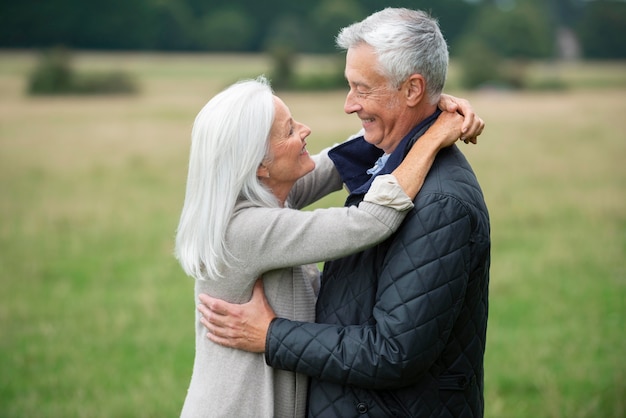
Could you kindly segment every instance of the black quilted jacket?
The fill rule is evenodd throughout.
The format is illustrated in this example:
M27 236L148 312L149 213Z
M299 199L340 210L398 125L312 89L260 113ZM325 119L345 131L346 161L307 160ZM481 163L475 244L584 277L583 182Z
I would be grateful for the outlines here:
M488 212L478 183L467 161L457 147L453 146L440 152L415 202L415 206L397 233L379 245L357 254L327 263L317 306L317 323L302 323L278 319L272 322L267 340L266 361L273 367L296 371L312 376L309 394L309 417L482 417L484 412L483 389L483 362L486 338L490 252L490 230ZM410 134L388 161L386 171L391 172L403 157L415 138L430 124L431 120ZM364 179L350 178L350 167L344 167L340 157L332 156L338 168L353 185ZM347 160L353 164L353 147L367 146L356 141L341 151L352 153ZM349 203L357 202L366 185L349 197Z

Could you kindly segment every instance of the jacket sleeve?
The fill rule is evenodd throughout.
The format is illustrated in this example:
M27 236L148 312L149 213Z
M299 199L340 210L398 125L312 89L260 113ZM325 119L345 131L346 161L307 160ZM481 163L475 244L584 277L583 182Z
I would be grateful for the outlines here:
M412 383L424 372L430 368L443 349L462 305L469 273L470 255L471 219L468 208L454 197L432 194L409 214L402 227L390 241L379 275L373 314L368 324L342 326L290 321L279 318L272 322L266 343L266 362L273 367L294 371L335 383L378 389L399 387Z

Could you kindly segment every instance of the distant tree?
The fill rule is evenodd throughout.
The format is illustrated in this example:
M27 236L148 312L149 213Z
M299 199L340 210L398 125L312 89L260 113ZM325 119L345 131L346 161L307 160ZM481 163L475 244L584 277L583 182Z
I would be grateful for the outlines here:
M548 0L555 20L559 25L567 27L573 27L579 19L587 3L585 0Z
M63 43L69 47L85 49L114 49L118 50L150 48L154 47L155 8L153 0L111 0L96 2L88 2L77 0L62 0L61 4L65 4L66 9L58 10L53 16L70 17L70 32Z
M616 1L596 0L598 1L589 2L585 9L578 26L577 31L582 45L583 53L586 58L601 59L626 59L626 2L620 1Z
M497 53L504 57L529 59L534 58L547 58L553 55L555 48L555 40L553 23L548 8L548 4L543 2L521 2L509 1L511 7L504 7L496 5L489 5L481 8L473 23L469 25L471 33L475 33Z
M313 8L310 19L315 31L318 44L318 50L324 52L331 52L336 50L335 43L335 38L340 29L357 21L365 17L366 14L356 0L346 0L342 1L332 0L323 0Z
M460 82L463 87L471 89L488 85L498 85L503 84L502 63L502 57L498 54L485 42L476 36L468 36L459 41L456 56L461 64L460 69Z
M176 1L169 1L159 0L154 2L153 14L152 37L153 48L160 50L183 50L194 49L198 47L194 36L197 31L197 21L193 17L189 8L185 2L180 0Z
M229 7L229 8L222 9L205 16L201 19L200 28L198 32L199 42L205 49L216 51L244 51L249 50L252 38L255 32L255 21L249 14L238 8Z
M30 94L64 94L72 91L72 86L74 74L71 64L71 57L69 51L64 47L56 47L42 53L39 58L37 64L29 76L27 91Z
M532 59L548 58L553 56L555 49L555 37L553 24L547 3L528 0L524 2L509 0L504 1L491 1L481 6L473 21L468 26L469 30L457 43L454 48L460 55L462 78L466 87L474 87L487 83L505 84L515 88L524 88L526 83L526 70L528 62Z
M75 23L83 8L78 4L78 8L74 7L74 0L60 0L53 2L30 0L11 1L5 0L0 2L0 47L40 47L60 45L68 45L76 30Z
M271 50L277 46L286 47L299 52L311 51L314 47L315 43L315 37L310 28L308 21L305 17L290 13L285 13L275 17L268 26L262 46L263 51Z
M304 50L304 45L311 40L305 36L306 30L306 24L297 16L288 14L284 14L277 17L275 21L270 25L271 29L267 33L263 46L263 51L269 54L272 60L272 73L270 76L274 87L279 89L288 87L293 84L295 73L295 67L298 53Z

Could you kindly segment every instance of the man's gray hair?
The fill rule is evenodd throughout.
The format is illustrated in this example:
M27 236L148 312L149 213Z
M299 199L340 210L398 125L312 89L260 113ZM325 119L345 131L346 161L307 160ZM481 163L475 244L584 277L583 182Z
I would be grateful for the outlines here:
M372 46L378 58L379 72L387 78L393 88L398 88L412 74L421 74L426 82L427 94L431 103L437 103L445 83L449 58L447 45L436 20L424 12L402 8L386 8L369 16L365 19L342 29L336 39L337 46L345 50L352 48L364 43Z

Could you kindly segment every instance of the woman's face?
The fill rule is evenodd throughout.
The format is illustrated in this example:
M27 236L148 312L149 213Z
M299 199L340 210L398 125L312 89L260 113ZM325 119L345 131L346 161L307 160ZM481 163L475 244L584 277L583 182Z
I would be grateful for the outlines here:
M262 182L267 185L283 204L295 181L315 169L315 164L306 149L305 139L310 135L311 131L309 127L294 120L288 108L280 98L274 96L275 110L275 116L270 133L270 160L262 163L257 172Z

